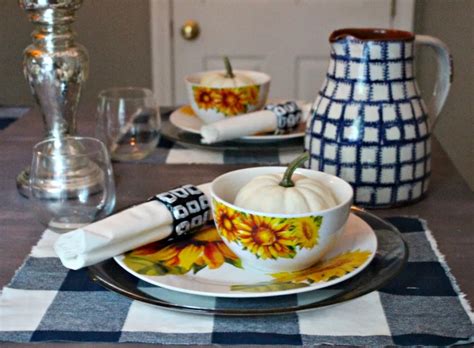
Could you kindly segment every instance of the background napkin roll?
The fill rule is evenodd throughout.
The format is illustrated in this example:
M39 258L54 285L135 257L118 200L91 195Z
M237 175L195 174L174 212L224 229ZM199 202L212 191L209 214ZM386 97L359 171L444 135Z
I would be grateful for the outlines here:
M75 270L94 264L152 242L167 238L172 232L173 221L170 211L160 202L155 200L140 204L110 216L104 219L60 236L56 242L54 248L63 265L68 268ZM197 186L207 197L210 203L210 183Z
M239 116L229 118L210 124L202 126L200 132L202 137L201 142L207 144L228 140L235 139L245 136L253 135L257 133L270 132L277 130L277 117L271 110L262 110ZM304 104L298 103L298 105L302 111L302 116L301 123L306 122L308 116L311 108L311 104Z

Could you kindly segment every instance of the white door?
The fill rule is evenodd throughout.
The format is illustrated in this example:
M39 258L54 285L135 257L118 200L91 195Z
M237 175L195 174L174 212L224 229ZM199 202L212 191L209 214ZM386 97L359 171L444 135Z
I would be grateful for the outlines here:
M270 98L293 98L310 101L315 98L326 72L329 54L328 36L335 29L346 27L376 27L385 28L393 26L410 30L413 16L413 0L402 0L398 15L394 9L395 0L171 0L169 11L172 18L171 61L171 72L170 81L173 85L170 97L173 104L187 103L184 85L184 77L188 74L205 70L223 68L222 55L230 56L234 68L258 70L270 74L272 78L270 93ZM189 20L195 20L200 25L200 34L194 41L186 40L180 33L182 25ZM397 22L396 15L405 17Z

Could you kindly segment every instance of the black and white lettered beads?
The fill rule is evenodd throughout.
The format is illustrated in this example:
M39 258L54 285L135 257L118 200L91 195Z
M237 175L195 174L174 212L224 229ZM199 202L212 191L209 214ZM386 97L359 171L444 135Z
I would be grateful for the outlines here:
M293 130L297 127L300 122L302 115L302 111L294 101L288 101L288 102L276 104L270 104L266 105L264 109L271 111L276 115L277 119L277 128L274 134L284 134L289 132Z
M187 184L157 195L151 198L150 200L157 200L166 206L172 215L173 221L173 232L172 236L181 236L196 228L204 225L210 219L210 204L205 194L195 186Z

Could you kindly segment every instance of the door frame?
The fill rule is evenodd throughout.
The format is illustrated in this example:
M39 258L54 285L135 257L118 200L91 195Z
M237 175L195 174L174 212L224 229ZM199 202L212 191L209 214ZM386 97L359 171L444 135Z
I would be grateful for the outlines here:
M151 65L152 87L155 96L160 106L170 106L174 105L174 69L173 58L172 7L172 0L149 0L150 16L150 43Z
M174 73L175 69L173 55L174 55L173 48L173 0L149 0L150 16L150 43L152 88L157 99L160 105L165 106L170 106L175 105L174 86ZM413 31L414 26L415 4L415 0L391 0L392 15L390 27L404 30Z

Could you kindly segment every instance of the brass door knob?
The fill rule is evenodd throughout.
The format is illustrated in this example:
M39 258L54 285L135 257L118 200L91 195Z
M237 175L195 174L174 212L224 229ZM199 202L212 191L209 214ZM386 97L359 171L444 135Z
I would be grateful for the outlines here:
M192 20L189 20L185 22L181 28L181 36L186 40L190 41L194 40L198 37L200 33L200 29L199 25L196 21Z

